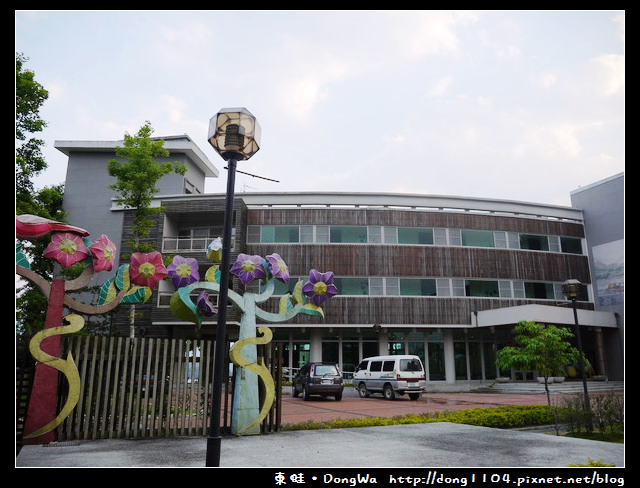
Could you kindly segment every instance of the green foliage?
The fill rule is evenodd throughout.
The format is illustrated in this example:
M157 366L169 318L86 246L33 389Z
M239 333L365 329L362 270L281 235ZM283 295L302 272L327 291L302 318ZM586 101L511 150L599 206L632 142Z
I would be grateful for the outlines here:
M499 428L515 428L540 425L548 425L554 423L553 412L549 407L541 405L533 406L507 406L492 408L479 408L409 415L390 418L379 417L350 419L340 419L323 422L308 422L292 425L285 425L283 430L311 430L318 429L364 427L387 425L410 424L415 424L437 422L447 422L463 424Z
M46 122L40 118L39 109L49 95L42 85L35 81L35 74L31 71L22 68L28 59L21 53L16 53L16 108L15 112L16 122L16 214L33 213L26 210L31 206L34 189L33 178L45 169L47 165L42 155L41 148L44 143L41 139L33 137L29 138L29 134L40 132L46 127Z
M514 329L514 345L504 347L497 353L496 364L500 369L507 370L513 368L521 370L536 370L540 376L545 377L545 388L549 407L551 404L547 381L549 377L557 375L568 364L576 360L579 354L578 350L567 341L574 336L569 329L548 325L544 325L528 321L521 321Z
M124 139L124 145L116 148L116 156L121 159L110 160L107 167L109 175L116 178L116 182L108 187L116 192L115 202L133 211L133 225L129 242L132 252L150 252L154 250L150 244L142 242L144 238L149 236L151 229L157 224L153 217L162 214L162 207L150 207L154 196L159 190L156 186L158 181L164 176L172 172L182 175L186 174L186 166L177 162L159 161L158 158L166 158L171 154L164 147L164 140L151 138L153 130L148 120L135 135L125 134Z
M615 464L610 464L604 463L602 459L595 461L590 458L587 458L588 460L586 464L569 464L569 467L615 467Z

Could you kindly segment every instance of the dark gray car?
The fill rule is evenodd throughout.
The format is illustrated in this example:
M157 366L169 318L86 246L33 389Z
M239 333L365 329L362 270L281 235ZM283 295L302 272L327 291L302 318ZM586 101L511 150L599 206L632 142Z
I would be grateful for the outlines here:
M333 396L337 402L342 399L343 389L343 377L338 364L327 362L315 362L304 365L293 378L292 394L296 399L302 392L303 399L307 400L312 396L320 396L324 397Z

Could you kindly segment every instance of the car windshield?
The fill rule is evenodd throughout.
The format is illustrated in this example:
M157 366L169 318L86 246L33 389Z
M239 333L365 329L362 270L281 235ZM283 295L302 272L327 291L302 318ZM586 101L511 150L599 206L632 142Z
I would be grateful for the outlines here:
M400 370L403 371L422 371L422 367L420 362L418 360L414 359L402 359L400 362Z
M339 374L337 369L335 365L316 365L315 368L315 376L333 375L337 375Z

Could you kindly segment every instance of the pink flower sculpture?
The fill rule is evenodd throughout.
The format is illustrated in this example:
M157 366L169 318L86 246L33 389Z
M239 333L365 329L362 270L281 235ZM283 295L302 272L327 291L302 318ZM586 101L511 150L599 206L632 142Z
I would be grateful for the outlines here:
M312 269L309 276L309 280L302 288L303 293L310 298L313 304L320 307L329 298L338 294L338 289L333 283L334 274L330 271L325 273L322 273L314 269Z
M130 274L131 281L138 286L146 286L153 289L157 283L168 275L168 272L162 261L162 256L160 252L155 251L150 253L134 253L131 255Z
M47 258L54 259L64 268L68 268L78 262L83 260L88 257L90 253L81 236L77 234L65 232L66 233L54 233L49 244L42 254Z
M198 261L194 258L186 258L176 254L173 259L171 264L167 267L168 274L171 278L173 284L176 289L190 284L199 281L200 278L198 270Z
M288 266L278 253L274 253L266 257L266 262L267 260L269 270L273 277L285 283L288 283L290 279L290 275Z
M240 252L236 261L231 268L231 273L239 277L240 280L245 284L247 284L255 279L261 279L266 278L266 272L263 265L261 256L255 255L248 255Z
M197 307L201 311L204 316L209 317L213 315L219 311L210 300L210 295L205 291L201 291L198 295L196 302Z
M93 265L95 272L108 271L112 270L116 257L116 246L107 236L103 234L90 247Z

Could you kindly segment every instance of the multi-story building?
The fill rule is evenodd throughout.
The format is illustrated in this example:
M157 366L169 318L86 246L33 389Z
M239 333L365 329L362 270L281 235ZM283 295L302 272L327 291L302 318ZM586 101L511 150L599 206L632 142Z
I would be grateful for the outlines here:
M596 373L623 380L623 314L598 305L603 293L594 287L589 230L585 202L569 207L515 201L432 195L376 193L236 193L233 204L233 262L238 253L265 256L277 252L289 266L293 282L308 277L309 270L332 271L340 293L326 302L324 318L300 314L287 323L268 324L274 333L274 341L285 345L285 363L294 369L309 361L337 361L347 374L364 357L384 353L415 353L424 360L431 384L460 388L510 374L515 381L533 379L535 371L499 372L495 365L496 350L510 341L513 327L522 319L574 328L572 304L562 295L562 282L575 278L585 285L577 303L583 348ZM174 174L163 177L154 204L165 208L149 241L164 254L198 258L203 270L212 264L206 260L206 248L213 238L222 236L226 194L204 194L204 178L218 176L218 170L187 135L162 138L171 153L167 160L184 162L189 170L184 177ZM109 184L114 181L107 173L107 161L115 158L115 149L122 141L58 141L54 146L69 157L63 205L70 223L87 229L94 236L107 234L123 253L127 253L126 237L132 215L114 204ZM165 279L147 303L137 307L136 331L148 337L191 338L215 338L216 316L205 322L200 329L173 316L168 306L173 284ZM111 316L111 332L123 335L129 334L128 307L123 306ZM232 306L227 312L228 337L233 340L238 334L239 316ZM276 309L278 297L292 289L283 284L263 307ZM622 202L613 198L608 209L622 222ZM243 292L242 282L232 278L232 289ZM623 224L612 241L623 239ZM247 291L258 291L252 283Z

